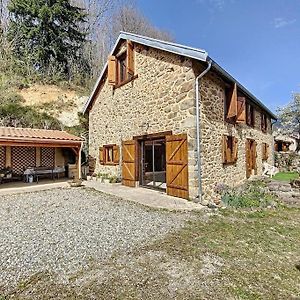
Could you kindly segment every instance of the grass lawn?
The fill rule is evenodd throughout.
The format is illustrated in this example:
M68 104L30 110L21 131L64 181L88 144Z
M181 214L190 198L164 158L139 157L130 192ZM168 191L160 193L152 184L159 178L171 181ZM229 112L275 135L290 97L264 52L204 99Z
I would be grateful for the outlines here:
M282 181L286 181L288 182L295 179L299 178L299 173L295 172L280 172L276 174L273 178L275 180Z
M150 244L132 249L124 253L117 253L107 261L101 262L94 261L79 273L72 276L67 284L53 282L53 275L45 274L38 274L38 278L31 279L15 292L13 299L32 299L41 295L43 299L49 299L54 295L59 299L235 299L294 299L300 296L300 271L295 267L300 261L300 210L295 208L279 208L275 210L251 211L241 211L227 210L206 213L200 212L193 215L184 228Z

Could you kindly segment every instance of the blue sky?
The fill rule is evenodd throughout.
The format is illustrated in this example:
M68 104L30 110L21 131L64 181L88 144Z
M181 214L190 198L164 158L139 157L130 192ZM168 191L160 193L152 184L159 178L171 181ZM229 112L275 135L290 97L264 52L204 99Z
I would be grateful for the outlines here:
M300 0L184 0L137 0L140 9L150 20L153 24L170 32L178 43L204 49L208 52L210 56L239 81L272 110L275 112L277 107L286 104L291 98L292 92L300 92Z

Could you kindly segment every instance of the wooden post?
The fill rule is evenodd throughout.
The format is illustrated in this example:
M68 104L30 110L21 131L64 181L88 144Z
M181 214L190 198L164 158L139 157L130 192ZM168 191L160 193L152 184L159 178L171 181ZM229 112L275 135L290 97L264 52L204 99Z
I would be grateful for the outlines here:
M41 147L36 147L36 165L37 167L41 166Z
M8 167L11 167L11 148L10 146L6 146L6 164L5 162L6 168Z

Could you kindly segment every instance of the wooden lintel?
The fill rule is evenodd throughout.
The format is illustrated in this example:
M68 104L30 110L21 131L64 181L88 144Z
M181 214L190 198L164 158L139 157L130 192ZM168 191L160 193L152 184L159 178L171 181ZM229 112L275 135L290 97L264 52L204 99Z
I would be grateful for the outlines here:
M5 141L0 141L0 146L14 146L19 147L17 146L28 147L38 147L65 148L71 148L75 147L79 148L81 144L81 142L79 143L73 144L75 143L53 143L55 142L47 143L28 142L27 142Z

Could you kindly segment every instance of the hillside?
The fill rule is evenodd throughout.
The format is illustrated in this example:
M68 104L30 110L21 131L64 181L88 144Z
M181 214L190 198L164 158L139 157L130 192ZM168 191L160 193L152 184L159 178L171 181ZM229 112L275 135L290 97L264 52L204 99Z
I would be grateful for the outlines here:
M75 134L80 134L86 131L86 121L81 114L83 106L88 97L88 92L79 87L60 82L56 85L52 84L34 83L26 83L18 77L13 77L3 76L0 81L0 126L27 127L53 129L63 129L71 132Z
M20 89L15 92L24 99L23 105L32 107L38 110L46 113L50 115L60 121L63 126L71 127L76 126L80 124L80 120L77 113L81 112L84 104L87 99L87 96L80 95L80 91L73 89L69 88L65 88L54 85L48 85L34 84L27 88Z

